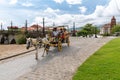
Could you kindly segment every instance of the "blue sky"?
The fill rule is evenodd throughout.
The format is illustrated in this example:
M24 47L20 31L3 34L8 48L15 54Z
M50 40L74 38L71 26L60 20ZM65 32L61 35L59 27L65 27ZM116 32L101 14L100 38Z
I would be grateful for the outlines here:
M88 23L91 23L95 25L101 25L107 23L109 23L112 16L115 16L117 19L119 23L120 17L120 0L0 0L0 23L2 23L5 30L8 27L6 26L10 26L10 22L13 21L13 25L21 27L23 27L25 23L26 18L28 20L28 24L29 26L33 24L38 24L42 25L42 19L44 16L45 20L45 25L48 26L52 26L54 21L55 25L67 25L71 27L72 27L73 22L76 22L76 26L79 27L83 26Z

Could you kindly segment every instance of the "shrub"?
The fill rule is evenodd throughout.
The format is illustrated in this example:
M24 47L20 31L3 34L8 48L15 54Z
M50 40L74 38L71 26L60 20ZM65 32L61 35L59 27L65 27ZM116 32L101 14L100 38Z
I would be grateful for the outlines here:
M25 44L26 42L26 38L24 34L20 34L16 35L16 43L19 44Z
M106 33L104 34L102 35L104 36L110 36L110 34Z

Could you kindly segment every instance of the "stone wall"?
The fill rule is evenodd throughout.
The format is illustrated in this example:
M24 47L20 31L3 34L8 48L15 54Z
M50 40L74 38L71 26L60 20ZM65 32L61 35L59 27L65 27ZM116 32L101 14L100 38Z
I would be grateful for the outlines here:
M16 44L16 43L14 35L9 34L11 35L0 34L0 44Z

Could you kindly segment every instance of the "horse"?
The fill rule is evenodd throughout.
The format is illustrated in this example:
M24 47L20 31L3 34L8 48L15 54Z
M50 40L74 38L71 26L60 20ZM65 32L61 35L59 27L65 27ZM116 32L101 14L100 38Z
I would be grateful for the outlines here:
M48 53L50 46L50 41L47 35L46 37L42 39L42 42L44 46L44 51L42 55L43 58L46 50L46 52L47 56L48 54Z
M33 46L34 46L36 50L37 47L41 48L42 46L42 39L40 38L26 38L26 45L27 43L26 49L28 49Z
M46 35L47 36L42 39L43 38L26 38L26 49L30 49L29 48L34 46L36 51L36 59L38 59L38 49L42 47L43 46L44 47L44 51L42 55L43 58L45 53L45 51L47 55L50 47L50 40L48 40L48 36Z
M38 60L38 49L42 47L42 39L40 38L35 38L37 39L33 38L26 38L26 49L30 49L29 48L34 46L36 51L35 57L36 55L36 60Z

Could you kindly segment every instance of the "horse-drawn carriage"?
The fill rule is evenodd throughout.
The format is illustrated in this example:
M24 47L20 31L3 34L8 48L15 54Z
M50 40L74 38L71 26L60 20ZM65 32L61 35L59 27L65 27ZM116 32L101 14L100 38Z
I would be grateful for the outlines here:
M44 49L43 55L41 56L44 56L45 51L46 53L47 55L50 48L51 47L55 47L59 50L57 51L61 51L62 49L62 44L65 43L66 43L68 47L70 44L69 36L69 32L67 31L67 27L60 26L58 27L50 28L48 33L46 35L42 40L36 40L36 42L34 42L34 45L36 48L37 50L37 46L42 44ZM31 43L29 42L31 41L33 45L33 42L31 40L27 40L27 43ZM36 55L36 60L37 58L37 53Z
M44 49L46 52L47 54L48 52L50 47L57 47L58 51L61 51L62 49L62 44L65 43L66 43L68 47L70 45L69 34L69 33L65 27L61 26L58 27L52 28L51 29L52 31L47 34L46 33L46 38L45 38L42 40L44 45ZM44 57L44 54L43 55Z

